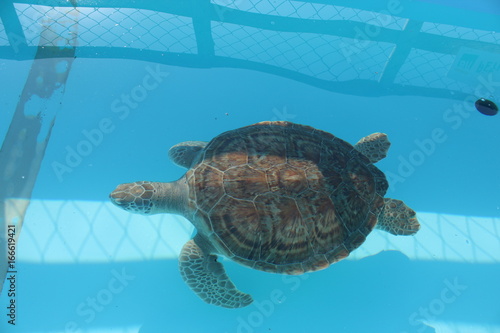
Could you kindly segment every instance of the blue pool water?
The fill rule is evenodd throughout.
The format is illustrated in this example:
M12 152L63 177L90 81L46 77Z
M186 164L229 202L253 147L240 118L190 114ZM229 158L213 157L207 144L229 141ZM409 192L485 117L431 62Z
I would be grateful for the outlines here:
M0 332L155 333L159 332L250 333L254 332L439 333L500 333L500 176L500 115L486 116L477 111L473 103L481 97L500 104L500 4L496 0L466 1L429 0L325 1L277 1L223 0L178 2L151 1L146 4L119 0L96 1L5 1L1 4L0 47L0 137L3 141L0 157L2 213L1 262L11 261L0 298ZM165 214L144 216L130 214L109 203L108 195L118 184L141 180L168 182L180 178L185 170L169 161L167 151L172 145L189 140L208 141L219 133L266 120L284 120L312 126L352 143L373 132L386 132L392 144L387 157L376 165L386 174L390 186L386 196L402 200L416 211L422 228L414 237L395 236L376 230L347 258L322 271L296 276L285 276L252 270L221 258L229 276L239 289L252 295L255 303L240 309L226 309L203 303L186 285L179 274L177 255L195 231L183 217ZM15 244L15 257L5 260L7 245ZM8 234L14 224L15 237Z

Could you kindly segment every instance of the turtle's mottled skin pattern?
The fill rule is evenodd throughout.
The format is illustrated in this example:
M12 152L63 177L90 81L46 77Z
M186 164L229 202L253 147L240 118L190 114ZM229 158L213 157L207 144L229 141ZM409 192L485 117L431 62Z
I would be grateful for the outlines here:
M224 133L213 139L194 161L186 176L189 190L187 216L219 253L245 266L269 272L295 274L322 269L346 257L362 243L377 223L377 218L384 204L383 198L388 185L384 174L350 144L326 132L307 126L283 122L264 122Z

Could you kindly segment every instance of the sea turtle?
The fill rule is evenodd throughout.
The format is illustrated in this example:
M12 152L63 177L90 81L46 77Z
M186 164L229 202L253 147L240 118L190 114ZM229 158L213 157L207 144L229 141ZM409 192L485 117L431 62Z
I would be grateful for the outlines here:
M360 140L354 147L331 134L308 126L281 121L266 121L220 134L209 142L190 141L177 144L169 150L169 157L177 164L189 170L179 180L168 183L144 181L119 185L109 196L113 203L129 212L143 214L169 213L182 215L194 224L197 230L197 235L183 246L179 260L181 275L190 288L205 302L228 308L244 307L252 303L252 297L238 290L228 277L221 263L217 261L217 255L221 255L247 267L273 273L296 274L323 269L344 258L361 245L374 227L398 235L413 235L420 227L414 211L398 200L384 198L388 185L384 174L372 164L385 157L390 144L385 134L375 133Z

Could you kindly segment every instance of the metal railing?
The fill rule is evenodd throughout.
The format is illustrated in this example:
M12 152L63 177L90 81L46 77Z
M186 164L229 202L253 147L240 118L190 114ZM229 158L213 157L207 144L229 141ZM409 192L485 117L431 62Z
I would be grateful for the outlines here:
M462 49L472 49L490 54L500 53L500 35L491 19L480 19L482 13L470 13L454 22L453 18L436 15L426 8L424 3L417 5L409 1L374 1L369 8L352 8L347 1L336 1L337 5L305 1L293 1L205 0L146 2L108 0L99 2L100 6L95 8L95 1L65 1L61 0L15 1L6 0L2 6L0 32L0 58L20 60L32 59L40 43L40 30L48 25L63 38L76 38L76 58L116 58L133 59L187 67L223 67L242 68L274 74L335 92L364 96L411 95L457 99L462 100L473 92L473 86L448 75ZM79 13L78 28L73 31L66 29L64 24L52 19L71 6ZM66 57L68 49L48 45L38 57Z

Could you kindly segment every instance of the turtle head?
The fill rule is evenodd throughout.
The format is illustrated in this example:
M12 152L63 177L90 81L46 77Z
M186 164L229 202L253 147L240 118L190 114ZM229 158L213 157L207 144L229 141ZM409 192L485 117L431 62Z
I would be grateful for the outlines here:
M184 200L185 186L181 186L184 182L163 183L144 181L129 183L118 185L116 189L109 195L110 200L117 206L129 212L139 214L148 215L160 213L175 213L182 214L184 206Z

